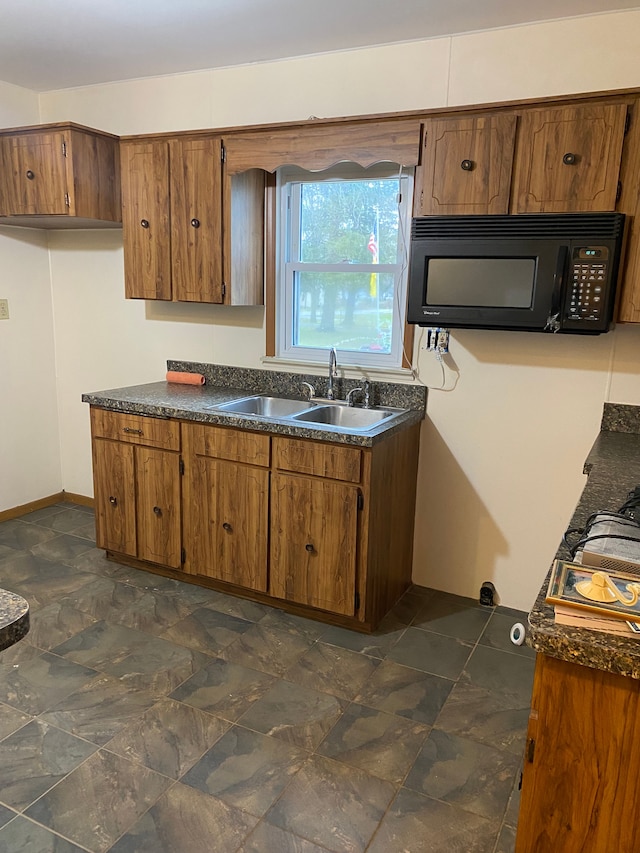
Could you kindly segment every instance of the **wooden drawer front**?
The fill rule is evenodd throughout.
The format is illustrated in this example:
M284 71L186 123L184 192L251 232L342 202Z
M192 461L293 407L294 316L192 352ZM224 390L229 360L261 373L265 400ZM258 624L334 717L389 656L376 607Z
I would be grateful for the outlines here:
M361 452L360 448L328 444L296 439L288 439L276 437L273 441L274 467L283 470L357 483L361 481Z
M270 439L269 435L237 429L203 425L193 425L189 424L184 427L189 430L194 454L216 458L268 467L270 463Z
M180 441L179 422L146 416L121 413L91 407L91 426L93 438L100 437L105 438L176 451L180 451Z

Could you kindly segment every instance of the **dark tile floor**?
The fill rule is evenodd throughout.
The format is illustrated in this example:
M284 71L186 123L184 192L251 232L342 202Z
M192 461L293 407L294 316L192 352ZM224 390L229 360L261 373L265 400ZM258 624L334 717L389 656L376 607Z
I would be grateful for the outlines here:
M519 776L533 676L533 652L511 645L508 634L518 612L483 608L471 601L421 588L410 589L374 636L362 635L112 563L95 548L92 511L61 504L0 524L0 585L30 600L33 627L26 639L0 654L0 853L323 853L510 853L514 848Z

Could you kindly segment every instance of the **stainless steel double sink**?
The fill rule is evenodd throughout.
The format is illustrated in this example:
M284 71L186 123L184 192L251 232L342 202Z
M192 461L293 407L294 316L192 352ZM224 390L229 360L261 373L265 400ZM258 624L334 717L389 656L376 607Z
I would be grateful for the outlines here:
M386 407L366 409L348 406L345 401L303 400L260 395L253 395L208 407L208 409L232 414L291 421L302 425L320 425L325 428L329 428L365 432L404 414L405 410Z

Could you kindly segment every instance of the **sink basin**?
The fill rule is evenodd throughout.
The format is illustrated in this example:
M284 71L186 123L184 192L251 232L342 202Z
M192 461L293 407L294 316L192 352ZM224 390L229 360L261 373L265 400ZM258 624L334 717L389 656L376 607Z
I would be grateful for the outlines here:
M309 409L311 404L305 400L298 400L259 395L232 401L212 407L217 410L237 414L251 414L264 417L281 418L286 418Z
M297 421L313 423L353 430L365 430L373 428L385 420L398 414L394 411L377 409L367 409L335 405L319 405L314 408L300 413L292 417Z

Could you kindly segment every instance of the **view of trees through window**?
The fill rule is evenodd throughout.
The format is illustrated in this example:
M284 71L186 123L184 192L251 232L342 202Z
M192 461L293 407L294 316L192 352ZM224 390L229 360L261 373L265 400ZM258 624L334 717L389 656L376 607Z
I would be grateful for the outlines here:
M370 180L348 180L300 182L293 196L291 247L290 251L293 311L293 345L297 346L386 353L391 352L392 320L398 272L399 243L398 178Z

